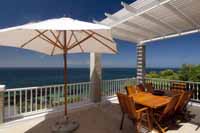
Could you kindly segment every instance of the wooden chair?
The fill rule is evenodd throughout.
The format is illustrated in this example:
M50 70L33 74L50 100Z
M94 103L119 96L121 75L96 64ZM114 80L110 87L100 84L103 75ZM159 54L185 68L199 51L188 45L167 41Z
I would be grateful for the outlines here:
M126 86L125 88L127 92L128 95L131 95L137 93L137 87L135 86Z
M121 122L120 126L120 130L122 130L124 121L125 114L128 114L128 110L125 100L126 100L124 94L120 93L117 93L117 95L120 106L122 114Z
M139 130L143 119L146 123L147 121L147 127L150 131L152 129L151 124L149 111L147 107L143 107L138 109L136 108L135 103L132 97L130 96L128 97L126 96L127 105L128 109L128 114L129 118L133 121L133 124L136 124L136 132L139 132ZM145 117L146 115L146 119L144 119Z
M154 89L153 90L153 86L152 83L145 83L145 88L148 90L146 91L152 93Z
M143 84L139 84L138 86L137 84L137 90L140 92L144 92L145 90L145 88Z
M171 90L172 94L175 95L180 95L176 105L175 106L174 111L177 112L184 103L185 99L187 96L186 91L178 89L175 89Z
M187 105L190 100L192 96L194 91L186 91L184 96L183 101L181 105L177 110L179 112L184 112L184 109L186 112L186 109Z
M136 123L136 131L138 132L140 126L142 121L142 117L143 119L145 115L146 117L147 124L149 129L151 129L150 117L149 116L148 108L144 107L137 109L134 102L132 97L130 96L124 95L126 94L117 93L117 94L121 108L123 115L122 113L122 118L120 127L120 131L123 127L124 117L125 114L128 114L128 117L133 121L134 127Z
M175 97L174 95L170 101L162 111L155 112L154 116L158 118L153 120L155 121L155 122L158 127L161 131L163 133L165 133L165 130L169 129L167 128L169 127L161 127L160 123L162 123L166 122L167 118L168 118L174 114L175 113L174 110L177 103L179 99L180 95L175 95Z
M186 90L187 85L185 84L187 83L174 82L173 81L171 89L185 90Z

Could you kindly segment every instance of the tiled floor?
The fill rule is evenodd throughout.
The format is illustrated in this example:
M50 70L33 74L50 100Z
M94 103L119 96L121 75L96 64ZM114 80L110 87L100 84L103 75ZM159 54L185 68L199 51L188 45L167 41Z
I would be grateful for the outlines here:
M133 133L133 131L134 127L132 123L129 119L125 119L124 128L121 132L119 128L121 117L121 112L119 107L116 101L114 100L113 99L112 103L106 103L99 105L95 105L79 110L74 111L69 114L70 118L75 120L79 122L80 123L80 127L78 129L75 133ZM63 113L53 113L55 114L51 114L32 119L14 123L12 124L1 125L0 128L0 133L24 133L22 132L29 133L51 133L52 126L58 121L63 118ZM168 130L169 133L199 133L200 131L198 124L200 120L198 115L200 112L200 107L191 107L188 109L193 111L190 113L194 115L191 115L191 116L193 123L188 122L184 123L180 123L177 127L178 128Z

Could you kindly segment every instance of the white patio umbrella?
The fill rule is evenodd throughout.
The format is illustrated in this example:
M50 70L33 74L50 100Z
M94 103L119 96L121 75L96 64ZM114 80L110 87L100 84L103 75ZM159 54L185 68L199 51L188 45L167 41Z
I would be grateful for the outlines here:
M64 85L65 107L65 116L67 116L67 53L83 53L88 52L103 53L109 53L113 54L117 52L116 45L112 38L111 33L111 29L106 26L85 22L80 21L69 18L60 18L58 19L51 19L35 23L31 23L15 27L0 30L0 46L7 46L20 48L27 49L39 52L50 55L54 55L63 54L64 58Z

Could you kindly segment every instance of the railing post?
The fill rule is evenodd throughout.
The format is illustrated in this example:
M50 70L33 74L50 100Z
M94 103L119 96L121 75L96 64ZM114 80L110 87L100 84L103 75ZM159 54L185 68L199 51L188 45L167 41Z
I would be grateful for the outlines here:
M145 45L143 43L139 43L139 45L138 43L136 47L137 53L137 84L143 84L145 79L145 73L146 61L145 57L146 59L145 51L146 53L145 49Z
M101 81L102 79L101 74L102 76L101 72L102 74L101 65L101 54L93 53L91 53L90 56L90 73L91 89L91 100L94 102L100 102L101 100Z
M5 85L0 85L0 124L4 122L4 97Z

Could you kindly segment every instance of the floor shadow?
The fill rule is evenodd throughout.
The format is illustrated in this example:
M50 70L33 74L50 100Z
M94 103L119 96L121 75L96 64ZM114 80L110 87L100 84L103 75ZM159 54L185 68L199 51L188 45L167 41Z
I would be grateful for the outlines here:
M82 108L77 110L75 110L70 113L69 114L69 118L79 122L80 123L80 127L73 133L132 133L135 128L132 122L126 117L124 123L124 127L122 131L119 130L120 126L121 116L121 112L118 102L113 102L107 101L102 104L96 104L86 108ZM32 127L30 128L24 133L51 133L52 131L52 127L58 122L63 119L64 119L64 114L65 113L62 112L58 113L50 113L46 115L42 118L35 118L28 123L33 124L28 126ZM194 130L198 132L200 125L199 127L200 113L200 108L198 107L191 107L188 109L190 116L191 114L189 121L186 121L186 120L176 124L173 124L169 126L169 130L172 130L177 131L182 127L182 123L186 123L190 122L191 123L193 122L198 127Z
M124 123L124 127L122 131L119 130L120 126L121 115L121 111L119 106L118 104L106 102L105 104L94 105L94 106L89 108L83 109L79 111L75 111L69 114L69 117L74 120L79 122L80 123L80 127L73 133L128 133L133 131L134 127L133 125L128 118L126 119ZM25 132L27 133L50 133L52 132L52 128L56 123L62 119L63 119L63 113L59 113L55 114L50 114L46 115L44 120L40 122Z
M189 116L187 116L191 119L189 119L190 123L194 124L198 127L194 130L196 131L199 130L200 126L200 107L195 106L191 106L188 108Z

